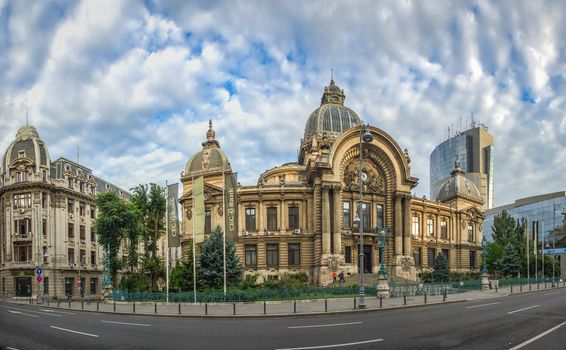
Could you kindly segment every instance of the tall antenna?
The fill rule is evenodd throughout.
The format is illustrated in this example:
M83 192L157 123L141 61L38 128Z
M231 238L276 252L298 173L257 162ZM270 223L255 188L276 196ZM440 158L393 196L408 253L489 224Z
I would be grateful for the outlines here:
M79 154L80 149L78 144L77 147L77 159L76 157L77 161L76 160L77 164L81 164L79 162L79 158L80 152Z
M27 100L27 95L25 98L25 106L26 122L26 126L29 126L28 109Z

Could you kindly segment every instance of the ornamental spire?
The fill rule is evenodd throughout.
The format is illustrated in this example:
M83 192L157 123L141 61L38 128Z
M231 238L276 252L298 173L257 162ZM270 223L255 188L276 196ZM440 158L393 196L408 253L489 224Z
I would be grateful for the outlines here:
M220 146L218 142L215 138L215 131L213 128L211 119L209 119L209 127L206 134L207 140L202 143L203 148L214 148L212 147L220 148Z

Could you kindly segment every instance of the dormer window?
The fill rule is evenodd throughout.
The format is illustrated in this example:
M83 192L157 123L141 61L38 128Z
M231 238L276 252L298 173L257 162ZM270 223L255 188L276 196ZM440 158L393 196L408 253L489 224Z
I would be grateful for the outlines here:
M24 150L20 150L19 152L18 150L18 158L25 158L26 156L26 152Z
M68 178L68 187L69 189L73 189L73 180L72 178Z

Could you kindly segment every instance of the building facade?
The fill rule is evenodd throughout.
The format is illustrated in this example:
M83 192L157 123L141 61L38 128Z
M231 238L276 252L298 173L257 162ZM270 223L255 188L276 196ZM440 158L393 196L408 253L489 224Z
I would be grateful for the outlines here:
M357 274L360 270L360 250L363 249L364 269L366 273L377 273L380 264L378 229L385 228L389 231L384 259L390 275L409 280L415 280L419 271L430 271L435 254L445 254L453 271L471 271L479 269L483 218L481 210L483 201L479 191L464 175L459 164L444 184L442 201L430 201L412 196L412 190L419 180L411 175L410 160L407 150L402 150L392 137L378 127L366 126L355 112L344 105L345 93L332 81L324 90L320 107L311 113L306 123L304 138L300 141L298 162L287 163L268 170L259 176L257 185L237 187L238 232L236 242L236 250L247 274L257 274L264 278L278 278L285 272L306 272L312 284L323 285L329 283L332 271L343 271L347 274ZM184 255L188 250L192 237L192 182L197 177L204 176L205 218L205 235L223 222L223 178L234 170L217 140L211 123L201 151L190 157L182 174L183 193L181 201L184 218L181 239ZM366 130L374 139L360 148L361 136ZM364 227L363 241L361 245L359 228L355 223L354 217L359 217ZM362 205L358 206L360 185L363 193Z
M34 126L24 126L18 130L15 140L7 147L0 168L0 290L4 295L20 297L36 297L40 295L51 298L60 298L84 296L93 297L100 294L102 285L103 263L103 250L97 242L97 235L93 228L93 222L97 214L94 197L98 192L113 191L123 198L129 197L127 192L93 175L89 168L64 158L51 161L47 145L40 138ZM41 274L36 273L38 268L42 270Z
M440 188L445 181L450 178L450 175L453 168L454 161L458 158L461 163L461 167L468 179L473 182L480 191L484 202L482 206L483 211L493 207L494 194L493 137L488 131L486 126L473 124L471 129L461 132L438 145L431 154L430 159L430 196L431 200L436 200L439 195Z

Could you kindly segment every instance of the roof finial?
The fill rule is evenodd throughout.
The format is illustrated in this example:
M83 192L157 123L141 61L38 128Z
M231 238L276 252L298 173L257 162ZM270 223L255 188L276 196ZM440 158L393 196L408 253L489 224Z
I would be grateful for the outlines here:
M215 132L212 125L212 121L213 120L209 119L209 130L207 132L207 140L214 140L215 138Z
M331 80L330 85L334 85L335 84L333 78L333 68L331 68Z

